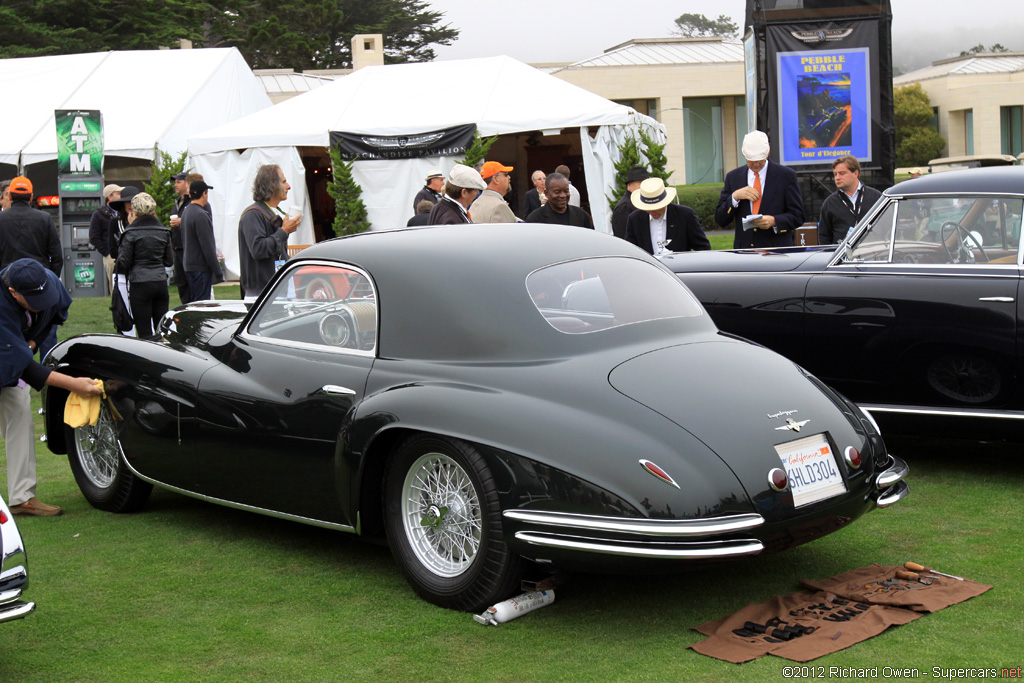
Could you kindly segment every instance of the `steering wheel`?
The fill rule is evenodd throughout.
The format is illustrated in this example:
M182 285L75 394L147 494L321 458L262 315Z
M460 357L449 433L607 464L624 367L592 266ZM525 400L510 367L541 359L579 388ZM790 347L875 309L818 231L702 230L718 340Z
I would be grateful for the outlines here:
M951 263L975 263L975 256L972 247L977 249L986 264L990 259L981 245L967 229L955 221L947 221L940 226L940 240ZM950 250L947 239L952 238L955 232L957 245L955 256ZM947 227L950 231L947 237Z

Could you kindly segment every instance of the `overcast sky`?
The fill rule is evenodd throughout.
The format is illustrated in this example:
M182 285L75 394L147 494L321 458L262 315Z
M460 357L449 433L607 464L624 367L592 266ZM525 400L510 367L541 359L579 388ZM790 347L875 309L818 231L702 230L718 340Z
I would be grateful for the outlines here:
M509 0L505 2L490 0L427 0L432 8L446 14L445 20L461 30L460 38L451 46L437 48L438 59L443 60L505 55L527 62L573 62L597 55L609 48L634 38L651 38L669 36L676 17L684 13L700 13L712 18L726 13L742 30L746 3L742 0L645 0L641 2L610 2L606 0ZM948 3L941 0L892 0L893 16L894 62L906 70L923 66L981 43L988 47L997 42L1012 50L1024 51L1024 4L1019 0L972 0L962 3Z

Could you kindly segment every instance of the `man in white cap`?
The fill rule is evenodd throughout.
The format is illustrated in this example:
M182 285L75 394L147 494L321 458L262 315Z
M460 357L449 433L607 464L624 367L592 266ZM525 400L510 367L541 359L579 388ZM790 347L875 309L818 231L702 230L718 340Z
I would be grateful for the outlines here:
M770 149L767 135L760 131L754 131L744 136L741 151L747 163L727 174L715 215L716 223L723 228L733 223L735 230L734 248L793 246L793 231L804 222L804 209L800 190L794 170L767 160Z
M428 172L425 179L425 185L416 195L413 201L413 209L415 213L421 200L427 200L436 205L443 195L442 191L445 183L444 174L439 170L435 169Z
M428 221L428 225L447 225L468 224L472 222L469 216L469 208L472 203L487 186L479 172L473 168L460 164L455 164L449 174L445 186L445 194L437 203L431 213Z
M666 187L661 178L653 177L642 181L639 188L631 194L631 203L639 211L633 211L628 217L625 235L626 240L653 255L670 252L710 250L710 244L693 209L673 202L676 197L676 187Z

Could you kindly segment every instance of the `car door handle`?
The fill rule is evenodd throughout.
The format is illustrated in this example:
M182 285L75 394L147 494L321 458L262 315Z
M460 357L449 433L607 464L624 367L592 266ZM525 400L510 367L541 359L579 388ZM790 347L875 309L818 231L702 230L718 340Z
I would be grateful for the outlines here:
M354 390L344 387L336 385L324 385L321 390L322 393L331 396L353 396L357 393Z
M1011 297L1004 297L997 296L993 297L985 297L979 298L979 301L984 302L993 302L1012 303L1016 300Z

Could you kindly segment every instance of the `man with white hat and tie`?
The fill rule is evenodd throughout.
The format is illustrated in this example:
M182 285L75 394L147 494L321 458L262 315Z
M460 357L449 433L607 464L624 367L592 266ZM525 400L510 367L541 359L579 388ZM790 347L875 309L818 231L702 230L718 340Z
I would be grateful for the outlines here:
M735 230L734 248L758 248L793 245L793 231L803 223L805 214L800 190L795 171L768 160L770 148L767 135L760 131L753 131L744 137L741 149L746 165L737 168L727 174L715 215L716 223L723 228L733 223Z
M665 252L675 252L709 250L710 244L693 209L673 202L676 196L676 187L666 187L661 178L651 177L641 182L640 187L631 194L631 203L637 209L630 214L627 221L625 239L655 256Z

